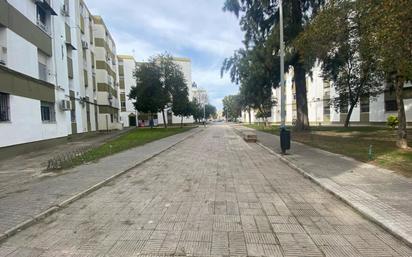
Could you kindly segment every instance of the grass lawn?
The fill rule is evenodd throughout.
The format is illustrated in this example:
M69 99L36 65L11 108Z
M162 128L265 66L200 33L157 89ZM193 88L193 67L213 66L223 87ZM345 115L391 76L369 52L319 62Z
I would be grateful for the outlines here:
M370 163L399 172L408 177L412 177L412 150L401 150L396 147L396 131L389 128L381 127L352 127L348 128L340 127L312 127L311 131L299 132L292 132L292 140L332 152L349 156L360 161ZM270 133L279 135L279 126L274 126L267 127L256 125L246 125L246 126ZM368 157L368 150L370 145L372 145L373 151L373 159L371 162ZM408 129L409 141L409 145L412 146L412 129Z
M182 133L194 128L194 126L189 127L185 127L181 128L180 127L162 128L140 128L134 129L116 138L111 140L96 148L90 150L85 153L81 156L79 156L71 160L63 162L60 169L65 169L80 165L81 164L96 161L101 158L121 152L125 150L146 144L150 142L177 134Z

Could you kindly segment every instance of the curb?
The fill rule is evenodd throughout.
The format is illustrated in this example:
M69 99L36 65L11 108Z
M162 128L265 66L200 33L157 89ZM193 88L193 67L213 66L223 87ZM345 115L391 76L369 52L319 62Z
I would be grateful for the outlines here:
M327 186L321 181L319 179L303 169L299 167L291 161L284 157L280 154L267 147L261 143L257 141L257 145L258 145L269 152L277 157L284 163L291 168L298 172L306 178L312 181L323 189L348 205L367 219L371 221L376 224L395 237L407 245L407 246L412 247L412 243L411 239L406 236L408 235L403 235L402 231L397 231L397 229L392 227L393 224L388 224L377 219L372 214L367 211L360 208L355 204L343 196L341 192L334 190Z
M204 131L204 129L199 129L189 134L183 138L174 143L170 146L157 152L143 160L135 164L125 170L111 176L81 192L76 194L60 203L51 207L48 209L17 225L1 234L0 235L0 243L21 231L31 226L58 211L66 207L77 200L78 200L101 188L110 182L123 175L127 173L133 169L143 164L157 156L198 133Z

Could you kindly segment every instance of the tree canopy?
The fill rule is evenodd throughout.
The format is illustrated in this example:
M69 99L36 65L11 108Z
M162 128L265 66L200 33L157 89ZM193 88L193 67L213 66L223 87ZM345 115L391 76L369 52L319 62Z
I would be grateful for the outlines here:
M293 42L303 30L305 25L315 16L325 1L323 0L284 0L283 4L286 53L286 67L293 66L294 81L296 85L297 111L296 129L305 129L309 127L307 99L306 92L306 70L303 61L301 52L293 46ZM273 57L273 53L278 53L280 48L279 35L279 2L276 0L226 0L224 4L223 10L232 12L238 17L240 17L240 24L241 28L245 33L245 49L265 46L268 61L272 56L272 62L276 62ZM277 87L278 83L273 86ZM237 72L236 68L233 72Z
M152 114L155 113L162 112L165 127L167 127L167 123L164 112L165 108L170 106L175 115L183 117L191 116L190 115L191 110L188 97L188 87L183 73L181 69L177 64L173 62L173 58L167 54L162 54L151 57L147 63L141 63L135 72L136 82L136 87L132 87L131 91L129 94L129 99L134 100L135 107L139 112Z

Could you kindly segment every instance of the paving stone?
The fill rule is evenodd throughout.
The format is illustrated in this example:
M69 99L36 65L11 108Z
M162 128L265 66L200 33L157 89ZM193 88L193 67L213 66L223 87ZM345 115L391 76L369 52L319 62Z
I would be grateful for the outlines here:
M0 255L25 256L32 250L34 256L157 256L353 256L411 256L410 248L375 225L366 220L347 206L280 162L257 145L245 143L226 126L210 128L201 134L193 137L138 167L106 186L9 239L0 245ZM355 197L361 196L361 192L356 192Z

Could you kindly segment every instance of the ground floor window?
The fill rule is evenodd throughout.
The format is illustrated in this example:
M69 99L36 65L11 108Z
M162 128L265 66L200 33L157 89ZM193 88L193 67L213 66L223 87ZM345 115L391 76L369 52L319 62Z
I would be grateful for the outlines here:
M389 100L385 101L385 111L389 112L393 112L397 111L398 107L397 109L397 104L396 100Z
M55 110L54 103L41 101L41 118L43 122L55 122Z
M396 95L393 87L392 87L388 85L386 90L385 91L384 95L385 107L385 111L388 112L396 112L398 108L397 109Z
M360 104L361 112L366 113L370 111L370 102L369 97L362 97L360 101Z
M0 94L0 122L10 121L10 109L9 94L1 93Z

